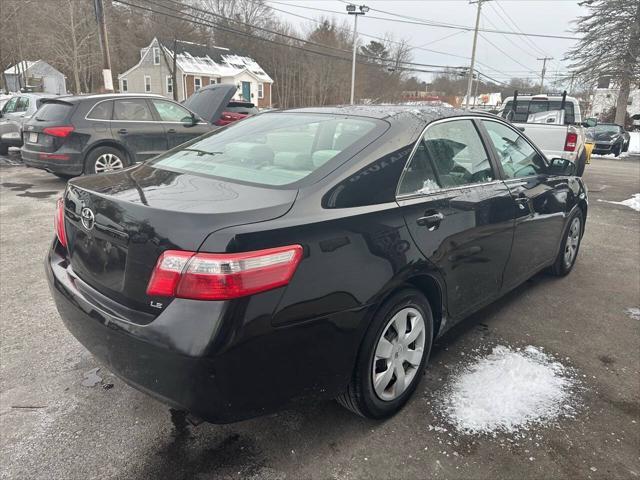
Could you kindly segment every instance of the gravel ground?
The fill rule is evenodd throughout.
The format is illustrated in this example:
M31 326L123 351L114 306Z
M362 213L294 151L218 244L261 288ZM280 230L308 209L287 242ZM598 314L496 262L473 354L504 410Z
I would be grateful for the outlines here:
M623 160L594 158L585 175L590 191L590 207L587 229L576 267L570 276L560 280L540 274L501 300L468 319L435 346L430 365L415 397L399 415L385 422L367 421L351 414L333 402L325 402L235 424L220 426L204 424L194 428L176 428L166 407L122 383L103 367L97 374L102 379L92 387L81 385L88 372L101 365L64 329L46 288L42 262L53 233L53 206L65 183L52 175L21 166L16 154L0 159L0 479L98 479L338 478L469 478L478 479L525 478L640 478L640 317L632 315L640 306L640 212L606 201L622 201L640 191L640 162L628 157ZM582 386L576 393L577 415L518 435L468 435L456 433L437 412L440 391L477 350L484 352L497 345L540 347L574 369Z

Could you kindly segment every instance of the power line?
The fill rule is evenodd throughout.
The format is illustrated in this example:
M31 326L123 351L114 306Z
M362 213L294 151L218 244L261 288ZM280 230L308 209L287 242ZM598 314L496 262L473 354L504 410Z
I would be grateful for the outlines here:
M529 69L526 71L532 73L535 72L535 71L519 61L507 53L490 40L484 35L480 34L481 37L500 52L506 57L526 69Z
M449 28L460 29L469 31L473 31L474 27L434 21L418 17L408 16L374 8L370 10L401 18L402 20L371 16L369 18L374 19L398 22L403 23L416 24L442 28ZM488 33L498 33L508 35L525 36L572 40L580 40L577 38L568 36L544 34L527 33L520 31L517 32L509 30L493 30L484 28L479 30ZM314 8L297 6L300 8L309 8L332 13L341 13L336 11ZM274 0L270 0L280 4ZM344 4L344 0L341 0Z

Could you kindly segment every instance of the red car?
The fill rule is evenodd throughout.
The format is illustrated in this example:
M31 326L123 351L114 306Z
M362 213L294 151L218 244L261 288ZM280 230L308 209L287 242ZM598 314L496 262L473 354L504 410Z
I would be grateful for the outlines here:
M258 108L251 102L231 101L227 106L222 113L220 119L215 122L215 125L223 126L245 118L248 116L258 113Z

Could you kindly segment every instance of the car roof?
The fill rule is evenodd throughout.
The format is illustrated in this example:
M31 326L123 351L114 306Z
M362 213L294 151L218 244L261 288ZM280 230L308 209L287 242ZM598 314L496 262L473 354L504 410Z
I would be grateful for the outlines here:
M437 105L398 105L353 105L322 107L311 107L285 110L281 110L272 113L286 113L290 112L297 113L326 114L356 116L383 120L404 119L410 118L422 120L426 124L441 119L459 116L472 116L494 118L500 118L495 115L487 112L461 109L449 106Z
M87 100L104 100L122 98L134 98L138 97L153 98L160 98L167 99L161 95L157 94L143 93L108 93L104 94L77 95L54 97L59 98L66 102L71 103L76 103Z

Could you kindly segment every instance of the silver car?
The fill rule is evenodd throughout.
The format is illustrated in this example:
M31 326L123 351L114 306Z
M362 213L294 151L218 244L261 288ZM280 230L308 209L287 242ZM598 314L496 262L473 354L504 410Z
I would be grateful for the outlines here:
M36 93L21 93L13 96L3 105L0 111L0 154L7 154L9 146L22 147L22 128L24 123L31 118L40 106L42 99L54 97L55 95Z

